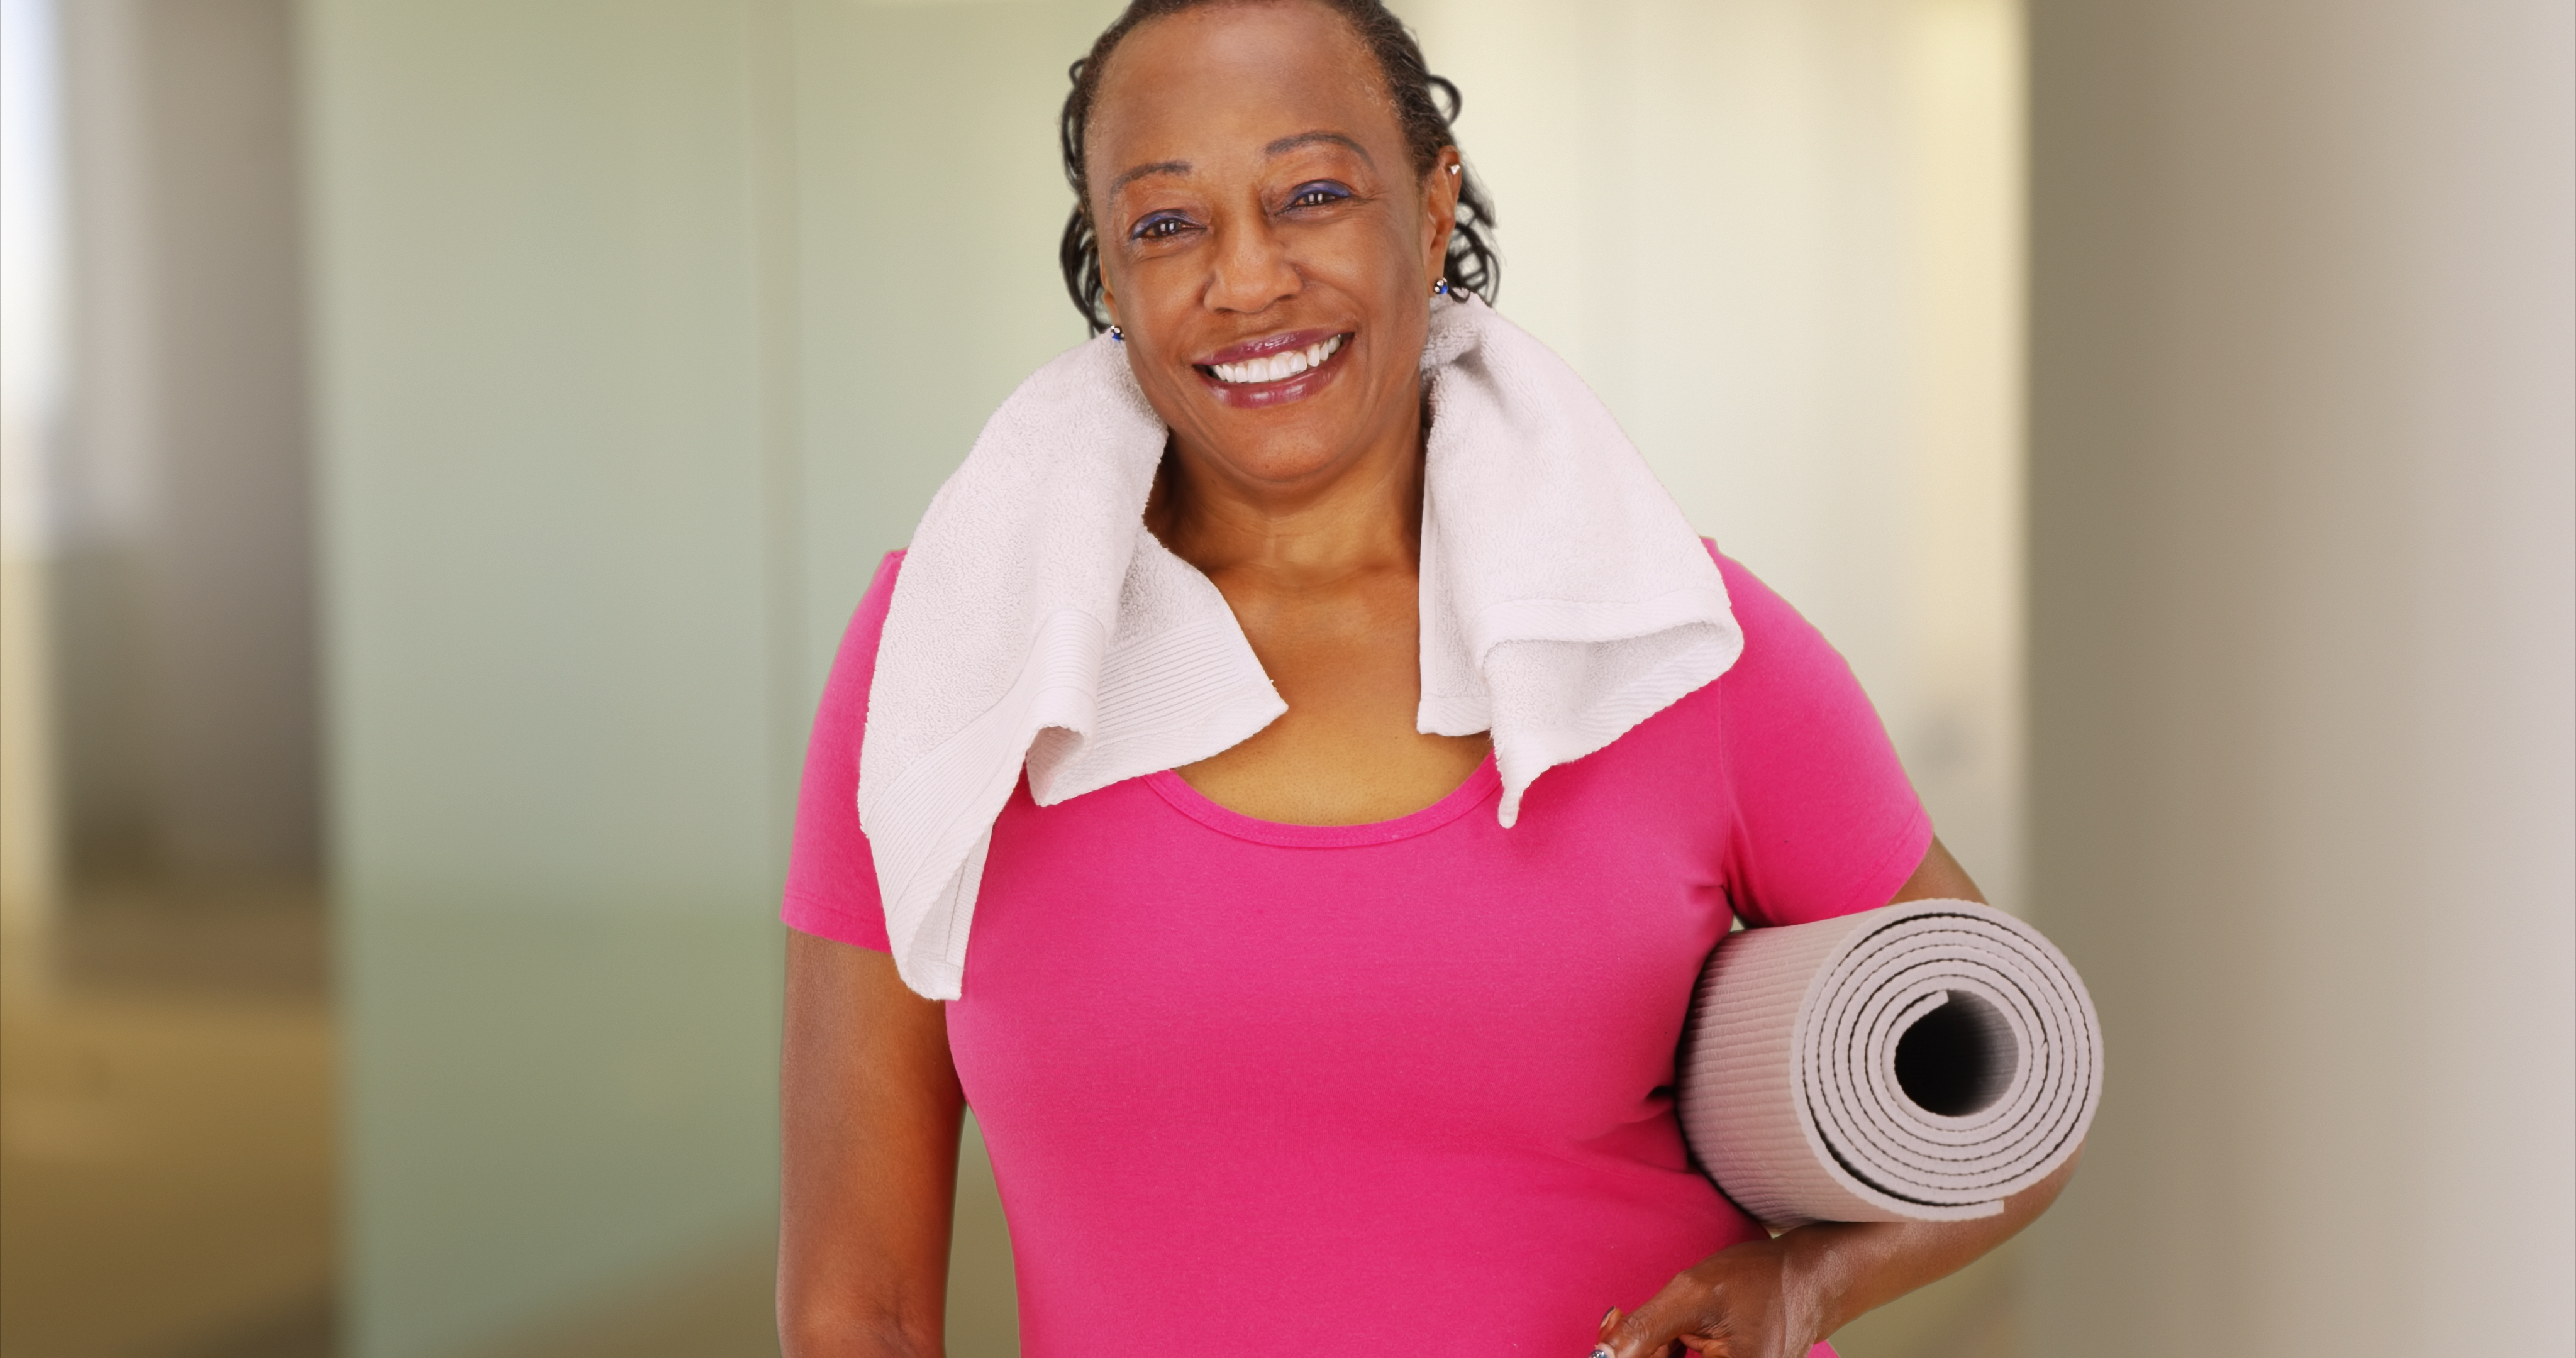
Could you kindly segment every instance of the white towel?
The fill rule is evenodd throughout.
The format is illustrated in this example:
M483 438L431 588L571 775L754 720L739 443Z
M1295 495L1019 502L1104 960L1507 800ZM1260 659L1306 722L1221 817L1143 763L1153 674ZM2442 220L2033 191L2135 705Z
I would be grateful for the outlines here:
M930 999L957 998L990 830L1024 767L1039 806L1211 756L1254 734L1286 710L1216 587L1146 532L1141 515L1168 435L1135 383L1122 348L1104 335L1049 362L1008 398L925 513L898 577L877 658L861 755L859 813L875 859L894 957L906 985ZM1431 403L1420 577L1421 731L1452 736L1492 731L1507 828L1539 773L1599 749L1644 719L1726 671L1743 644L1717 571L1698 538L1605 408L1564 361L1480 301L1435 301L1423 362Z

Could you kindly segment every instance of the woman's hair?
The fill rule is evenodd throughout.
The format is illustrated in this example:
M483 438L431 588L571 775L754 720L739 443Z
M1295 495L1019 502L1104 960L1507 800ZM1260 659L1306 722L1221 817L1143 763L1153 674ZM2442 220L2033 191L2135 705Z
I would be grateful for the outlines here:
M1225 0L1133 0L1069 71L1072 86L1061 113L1061 144L1065 174L1077 198L1059 246L1066 289L1096 335L1107 328L1098 238L1091 218L1085 157L1087 125L1107 58L1125 36L1146 21ZM1464 102L1454 83L1430 72L1415 38L1380 0L1316 0L1348 22L1375 59L1396 109L1417 178L1430 172L1441 150L1456 145L1451 128ZM1459 202L1443 271L1450 284L1493 302L1499 287L1500 261L1487 237L1495 221L1494 209L1472 170L1462 169Z

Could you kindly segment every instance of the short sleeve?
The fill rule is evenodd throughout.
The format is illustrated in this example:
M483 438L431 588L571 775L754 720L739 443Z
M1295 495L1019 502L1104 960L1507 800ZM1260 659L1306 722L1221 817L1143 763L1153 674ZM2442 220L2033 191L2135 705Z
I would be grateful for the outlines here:
M882 952L891 952L871 851L859 823L856 799L860 749L877 651L903 552L888 553L847 626L814 718L802 774L781 915L785 924L802 932Z
M1733 908L1750 925L1796 924L1884 906L1910 877L1932 842L1931 823L1873 706L1844 658L1795 610L1743 567L1720 555L1718 561L1745 643L1738 663L1720 678L1725 762L1734 812L1728 845L1726 878Z

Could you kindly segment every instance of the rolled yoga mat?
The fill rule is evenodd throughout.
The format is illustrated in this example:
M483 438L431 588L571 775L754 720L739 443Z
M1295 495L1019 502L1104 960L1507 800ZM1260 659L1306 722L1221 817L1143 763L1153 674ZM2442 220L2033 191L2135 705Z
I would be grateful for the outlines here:
M2103 1067L2098 1019L2082 983L2061 953L2031 927L1989 906L1927 899L1803 925L1743 929L1723 940L1703 970L1684 1037L1676 1091L1680 1121L1699 1164L1740 1207L1775 1229L1812 1221L1960 1220L1996 1215L2004 1199L2044 1178L2075 1151L2098 1105Z

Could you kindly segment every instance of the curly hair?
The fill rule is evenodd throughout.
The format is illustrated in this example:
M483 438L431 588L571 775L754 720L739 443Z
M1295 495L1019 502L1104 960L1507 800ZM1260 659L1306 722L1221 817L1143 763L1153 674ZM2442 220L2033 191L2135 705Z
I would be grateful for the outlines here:
M1068 72L1072 86L1061 112L1060 137L1064 171L1076 198L1058 251L1067 291L1095 335L1108 329L1097 232L1091 219L1085 153L1087 126L1106 59L1126 36L1145 21L1228 0L1133 0ZM1316 0L1349 22L1383 73L1417 176L1430 173L1441 151L1457 145L1451 128L1464 103L1454 83L1430 72L1416 39L1380 0ZM1443 270L1451 287L1473 292L1491 303L1499 289L1500 260L1489 238L1496 218L1492 204L1472 170L1462 170L1457 211Z

